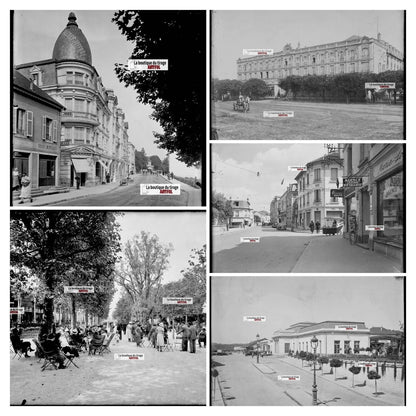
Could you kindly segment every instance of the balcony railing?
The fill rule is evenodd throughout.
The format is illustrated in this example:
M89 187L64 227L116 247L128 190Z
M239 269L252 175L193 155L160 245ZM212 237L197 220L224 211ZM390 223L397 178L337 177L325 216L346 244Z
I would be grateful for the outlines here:
M96 115L88 112L72 111L64 111L62 115L65 118L69 118L88 119L93 120L97 122L98 122L98 119Z

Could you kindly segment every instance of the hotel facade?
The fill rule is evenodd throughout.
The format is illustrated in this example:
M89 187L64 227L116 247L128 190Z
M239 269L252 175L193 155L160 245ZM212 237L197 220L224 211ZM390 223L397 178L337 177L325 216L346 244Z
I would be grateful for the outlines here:
M133 145L128 141L128 124L123 111L118 105L118 100L113 90L105 88L97 69L93 66L91 50L87 40L78 25L74 14L70 12L67 25L56 40L51 59L17 65L16 69L64 107L62 114L59 135L61 153L60 160L60 185L70 187L76 185L76 178L79 177L81 186L92 186L111 181L116 182L127 176L132 164Z
M262 79L269 87L271 95L276 96L284 91L280 88L279 83L282 79L292 75L298 76L317 75L333 75L347 73L380 73L386 71L404 70L404 54L382 39L380 32L376 38L361 36L352 36L345 40L341 41L308 47L299 47L293 48L290 44L286 44L282 51L268 55L250 56L237 59L237 77L241 82L254 78Z

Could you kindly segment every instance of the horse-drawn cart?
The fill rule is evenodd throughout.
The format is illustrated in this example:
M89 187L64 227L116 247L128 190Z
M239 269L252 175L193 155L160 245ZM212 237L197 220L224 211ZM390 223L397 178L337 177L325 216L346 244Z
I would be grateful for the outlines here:
M250 108L249 103L247 100L240 100L240 99L233 103L233 107L234 111L239 111L248 112Z

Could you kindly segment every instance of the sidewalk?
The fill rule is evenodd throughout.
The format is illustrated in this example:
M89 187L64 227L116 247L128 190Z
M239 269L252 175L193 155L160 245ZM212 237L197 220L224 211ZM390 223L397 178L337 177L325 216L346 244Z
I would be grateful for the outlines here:
M70 188L69 192L53 194L35 197L33 198L33 202L31 203L18 204L18 201L14 201L14 206L20 207L33 206L42 206L60 202L64 202L76 199L99 194L103 194L111 191L118 188L120 186L119 183L108 183L110 184L99 185L92 187L81 187L80 189Z
M312 239L308 244L292 270L293 273L305 272L310 273L316 272L323 273L402 273L403 267L397 260L363 248L357 245L351 245L349 241L339 236L323 236L319 238Z

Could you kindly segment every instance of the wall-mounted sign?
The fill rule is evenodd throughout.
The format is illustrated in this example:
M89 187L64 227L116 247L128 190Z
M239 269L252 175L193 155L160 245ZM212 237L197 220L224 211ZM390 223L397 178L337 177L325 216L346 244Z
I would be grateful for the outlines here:
M343 178L343 187L361 187L363 183L363 178L361 177L351 177L349 178Z
M344 190L342 189L330 189L330 197L332 198L339 197L343 197L344 195Z

